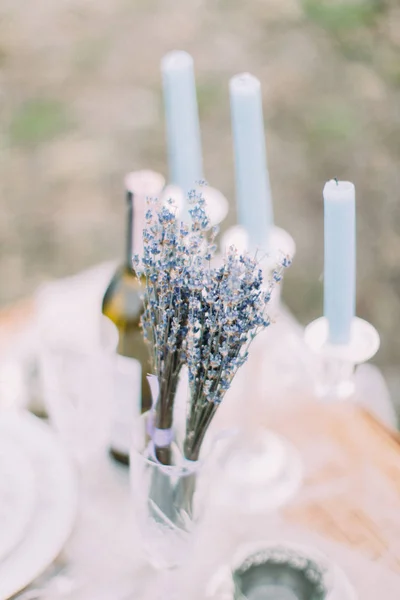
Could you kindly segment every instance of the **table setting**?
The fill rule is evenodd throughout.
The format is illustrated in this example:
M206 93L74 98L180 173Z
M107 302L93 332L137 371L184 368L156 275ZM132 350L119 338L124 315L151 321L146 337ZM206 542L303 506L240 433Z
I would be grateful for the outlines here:
M285 273L296 259L296 232L287 232L275 224L266 155L261 83L249 73L233 76L229 85L238 223L225 231L222 225L230 207L227 198L204 180L193 58L184 51L172 51L161 59L169 169L168 178L150 169L135 170L125 176L126 248L123 262L109 261L65 278L44 283L22 307L0 313L0 600L145 600L189 598L193 600L373 600L379 588L388 600L397 599L400 591L400 547L395 532L400 499L400 449L396 435L397 418L380 369L368 363L380 348L379 332L355 313L356 282L355 185L332 177L321 190L324 209L324 314L303 329L282 299Z

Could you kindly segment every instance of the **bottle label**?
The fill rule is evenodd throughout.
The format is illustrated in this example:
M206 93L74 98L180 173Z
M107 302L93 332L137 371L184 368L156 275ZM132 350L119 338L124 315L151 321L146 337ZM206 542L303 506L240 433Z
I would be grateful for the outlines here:
M111 430L111 446L113 450L125 455L129 455L132 434L134 423L141 413L141 366L138 360L120 355L116 356L116 368L115 395L112 409Z

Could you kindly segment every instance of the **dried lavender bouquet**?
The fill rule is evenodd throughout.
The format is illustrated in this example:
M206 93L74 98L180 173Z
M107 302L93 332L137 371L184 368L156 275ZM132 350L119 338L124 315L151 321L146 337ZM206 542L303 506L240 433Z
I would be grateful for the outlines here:
M239 255L235 248L231 247L224 258L222 265L218 267L212 267L206 255L197 271L195 280L191 284L191 293L189 297L189 328L185 349L189 375L190 399L184 448L185 457L190 460L197 460L207 430L237 371L247 360L249 347L252 341L261 330L270 325L270 320L266 311L274 287L282 278L283 270L290 265L290 259L286 256L281 256L278 261L269 281L265 283L258 258L247 255Z
M212 255L215 245L205 247L189 273L188 286L189 309L188 322L188 332L184 346L189 376L190 400L188 405L186 431L183 449L185 459L193 463L198 461L205 436L221 402L239 368L247 361L250 343L261 330L270 325L267 309L274 286L282 279L283 270L290 265L290 258L281 255L268 282L264 282L262 269L258 258L239 254L232 246L224 257L221 266L213 266ZM174 505L179 506L186 514L191 515L197 482L196 475L189 475L175 489ZM199 199L196 206L196 214L203 226L208 227L208 220L204 212L204 203Z
M149 495L150 511L157 522L182 527L191 519L197 480L197 466L203 441L210 424L239 367L247 360L249 345L259 331L270 324L266 311L273 287L281 279L283 269L291 263L286 256L279 261L270 281L265 285L258 259L246 255L241 257L233 247L227 253L221 266L213 266L217 229L211 227L201 195L193 192L189 196L191 222L190 226L178 222L172 205L159 207L157 201L150 201L144 238L144 254L141 265L136 264L136 270L146 281L142 322L144 335L150 346L156 383L156 390L152 412L153 417L152 438L153 458L163 467L153 471ZM175 463L173 427L173 407L181 369L185 363L188 367L190 396L183 447L179 448L178 459ZM186 476L171 478L170 466L187 471Z
M282 277L282 270L290 264L290 259L282 255L270 280L266 285L257 257L242 256L232 247L224 258L222 266L214 267L212 261L215 245L216 228L211 228L202 196L194 191L189 194L191 226L178 222L172 205L159 207L157 201L151 201L146 216L147 225L144 234L144 255L141 266L136 264L136 269L146 280L142 321L144 336L150 345L155 375L158 382L158 397L154 407L154 421L153 440L157 459L165 465L171 464L172 425L174 400L182 366L186 363L189 372L190 401L187 413L187 424L183 455L190 460L197 460L204 437L213 417L237 370L247 359L249 345L259 331L270 324L266 311L273 287Z
M144 251L141 264L135 259L137 274L145 279L144 310L141 321L145 338L149 343L154 375L157 381L157 386L151 385L158 388L153 408L153 427L152 434L156 458L165 465L172 464L172 431L173 407L181 369L186 360L185 346L188 328L190 289L189 282L193 280L199 264L202 262L205 250L212 242L216 231L209 228L209 223L202 208L202 199L193 191L189 196L194 204L190 212L192 221L190 226L177 221L172 203L160 207L156 199L150 200L146 217L146 228L143 233L144 239ZM206 241L209 236L210 242Z
M259 262L256 257L238 254L235 248L231 247L224 258L222 266L212 267L206 255L191 284L191 292L189 298L189 310L188 333L185 349L189 375L190 399L184 448L184 456L190 460L198 460L203 440L210 424L237 371L247 360L249 347L252 341L261 330L270 325L270 320L266 311L274 285L281 280L283 270L290 265L290 258L282 256L274 269L270 280L265 284Z

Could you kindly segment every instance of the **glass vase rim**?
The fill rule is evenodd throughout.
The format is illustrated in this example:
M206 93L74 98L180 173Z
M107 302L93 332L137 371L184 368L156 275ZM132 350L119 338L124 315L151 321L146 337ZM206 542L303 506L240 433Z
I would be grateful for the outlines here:
M191 475L197 473L204 463L204 458L200 458L195 461L185 458L179 449L182 459L181 464L166 465L157 460L154 454L154 444L151 438L142 451L138 449L134 442L131 445L131 453L135 453L136 456L139 457L142 462L152 468L159 468L169 475L174 476L186 477ZM177 446L176 442L172 443Z
M202 445L200 455L198 459L194 460L185 457L182 450L182 443L176 440L179 438L179 428L172 427L176 434L172 442L177 448L181 457L180 464L165 465L159 461L152 460L143 454L148 451L149 446L152 442L151 435L147 432L149 438L147 443L142 445L138 441L135 435L135 430L131 437L130 452L134 453L139 456L142 461L153 468L156 466L161 467L170 475L177 475L181 472L186 471L185 476L196 473L207 463L215 448L221 441L224 441L233 435L237 435L239 430L235 428L227 428L215 434L206 435L205 439ZM141 424L145 427L146 419L151 415L152 409L150 408L139 416L136 425Z

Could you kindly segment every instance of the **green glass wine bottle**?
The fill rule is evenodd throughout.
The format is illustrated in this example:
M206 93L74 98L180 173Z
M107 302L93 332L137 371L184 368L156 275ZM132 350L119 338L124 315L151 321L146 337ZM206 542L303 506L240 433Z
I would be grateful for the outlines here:
M129 454L130 438L135 417L142 412L149 409L151 404L151 396L147 378L150 368L149 352L142 335L140 320L143 308L142 297L142 284L135 272L132 262L133 255L143 253L143 231L147 197L158 197L164 185L164 178L157 173L150 171L137 171L129 174L125 180L127 207L127 237L125 261L117 270L110 282L103 298L102 312L115 323L119 332L119 342L117 352L115 391L112 414L110 449L111 456L123 464L129 465Z

